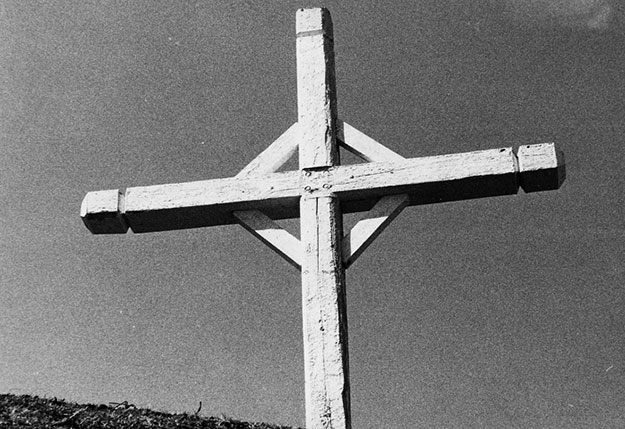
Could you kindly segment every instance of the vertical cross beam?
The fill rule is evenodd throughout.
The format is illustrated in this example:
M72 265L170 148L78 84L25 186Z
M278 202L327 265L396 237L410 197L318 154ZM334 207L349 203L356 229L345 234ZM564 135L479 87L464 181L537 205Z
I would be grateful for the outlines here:
M351 429L345 287L345 273L342 258L342 216L338 198L330 193L321 195L312 193L301 197L300 204L301 240L304 251L302 262L302 289L305 368L306 426L309 429ZM297 12L297 66L298 122L300 131L299 154L300 169L305 178L309 170L319 170L339 164L339 150L337 140L337 116L332 23L328 9L302 9Z

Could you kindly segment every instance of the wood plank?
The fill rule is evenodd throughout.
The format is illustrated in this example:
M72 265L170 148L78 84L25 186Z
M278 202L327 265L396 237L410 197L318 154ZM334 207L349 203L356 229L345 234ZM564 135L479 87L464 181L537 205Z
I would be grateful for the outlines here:
M89 192L82 201L80 215L84 223L91 232L95 234L121 234L126 233L129 227L123 215L124 211L124 199L125 195L118 189L108 190Z
M237 174L237 177L242 177L254 175L262 175L275 172L287 161L294 155L298 148L298 136L299 138L298 124L294 122L286 131Z
M338 121L338 136L339 142L342 147L358 156L366 161L372 162L393 161L399 161L405 158L365 134L343 121Z
M262 212L258 210L249 210L245 211L233 211L232 215L240 225L250 232L287 261L298 269L301 269L301 244L299 240ZM237 178L260 176L277 171L297 150L299 133L297 122L290 127L264 151L237 174Z
M404 194L382 197L376 204L367 214L366 218L360 220L343 239L343 260L346 268L352 265L356 260L377 237L399 214L409 204L409 197Z
M134 233L215 225L232 224L237 222L231 212L247 210L260 210L273 219L279 219L273 215L282 212L289 213L289 217L298 217L298 203L300 191L298 181L299 172L291 172L291 174L277 173L261 177L216 179L212 180L156 186L130 188L126 190L126 209L124 215Z
M515 194L518 189L518 160L510 148L483 151L409 159L399 162L380 162L330 167L321 170L293 171L268 174L262 177L217 179L192 182L129 188L124 192L125 210L119 212L134 232L147 232L236 223L231 213L236 210L260 210L274 220L299 217L299 196L335 194L340 197L342 212L347 213L368 210L384 195L409 194L410 205L416 205L501 195ZM101 218L116 219L118 211L113 207L104 210L91 204L92 200L89 192L83 204L83 219L97 233L108 233L97 228ZM525 174L539 176L545 169L550 171L559 170L556 154L545 154L540 164ZM557 182L547 178L551 189Z
M305 249L302 262L302 299L305 366L306 427L315 429L328 428L346 429L351 427L350 416L349 376L347 326L345 288L345 275L340 252L342 233L340 206L338 200L334 195L316 198L301 198L301 239Z
M306 168L339 164L339 152L336 140L336 91L332 24L329 12L325 9L302 9L297 12L296 25L298 120L300 126L308 128L300 133L301 138L299 148L300 168Z
M297 269L301 269L302 250L300 240L295 237L270 218L260 211L256 210L249 210L247 211L237 211L233 212L234 216L244 228L250 232L282 257Z
M558 189L564 181L566 176L564 155L561 151L557 150L554 143L542 143L544 144L527 145L519 147L518 152L520 179L520 185L525 192L533 192Z
M305 193L300 200L301 241L304 251L302 262L302 293L305 375L306 423L307 429L351 429L347 345L347 329L344 268L342 263L341 242L343 234L340 200L334 195L311 196ZM300 9L297 13L297 51L298 119L300 134L299 159L303 177L310 178L316 173L339 163L339 153L336 135L336 99L332 23L328 9Z
M408 204L410 198L405 194L382 197L370 211L363 215L354 226L349 233L345 235L343 242L343 258L345 267L351 266L355 261L377 237ZM338 137L340 145L368 162L401 161L406 159L345 122L339 120Z

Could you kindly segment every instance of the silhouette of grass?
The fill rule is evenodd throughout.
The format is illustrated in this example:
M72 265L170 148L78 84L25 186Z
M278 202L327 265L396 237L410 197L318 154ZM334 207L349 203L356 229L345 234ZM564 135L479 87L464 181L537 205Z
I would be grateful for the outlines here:
M293 429L286 426L281 426L262 423L249 423L227 418L203 417L193 414L171 414L152 411L148 409L137 409L134 405L124 402L113 406L69 403L55 398L40 398L36 396L4 394L0 396L0 428L31 428L62 429L66 428L81 429L167 429L171 428L188 429Z

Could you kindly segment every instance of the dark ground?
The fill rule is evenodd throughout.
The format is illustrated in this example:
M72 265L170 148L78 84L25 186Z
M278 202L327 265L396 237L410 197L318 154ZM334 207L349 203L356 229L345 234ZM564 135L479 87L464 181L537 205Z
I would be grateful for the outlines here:
M204 417L194 414L170 414L143 409L138 409L132 404L126 402L107 405L82 404L70 403L54 398L41 398L36 396L22 395L6 395L0 395L0 428L71 428L82 429L117 428L121 429L128 428L138 429L143 428L220 429L290 429L290 427L259 423L247 423L228 418Z

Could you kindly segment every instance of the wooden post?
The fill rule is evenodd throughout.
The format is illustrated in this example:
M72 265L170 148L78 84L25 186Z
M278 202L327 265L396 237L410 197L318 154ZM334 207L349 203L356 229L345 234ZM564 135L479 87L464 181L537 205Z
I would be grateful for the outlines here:
M297 12L297 60L299 144L299 159L304 191L300 201L301 240L304 251L302 259L302 290L305 369L306 429L351 429L345 289L345 276L342 258L342 216L338 197L331 193L331 183L308 187L306 178L339 163L332 22L327 9L302 9Z

